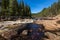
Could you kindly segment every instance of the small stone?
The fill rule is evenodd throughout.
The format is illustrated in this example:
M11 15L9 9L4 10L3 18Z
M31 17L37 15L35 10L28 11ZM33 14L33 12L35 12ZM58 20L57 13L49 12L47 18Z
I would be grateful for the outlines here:
M28 30L24 30L21 34L23 35L27 35L28 34Z

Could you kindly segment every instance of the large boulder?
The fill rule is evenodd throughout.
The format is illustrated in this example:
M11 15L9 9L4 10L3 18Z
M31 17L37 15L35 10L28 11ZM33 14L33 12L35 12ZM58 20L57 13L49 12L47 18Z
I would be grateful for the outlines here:
M48 38L50 40L60 40L60 36L57 35L51 32L46 32L45 34ZM45 38L45 40L46 40L46 39Z
M6 27L3 26L3 29L1 26L0 30L0 34L3 38L7 39L11 39L12 35L13 36L19 35L18 32L21 33L18 31L22 30L23 32L24 27L25 29L26 24L16 24L12 25L9 25ZM1 30L1 28L2 28L2 29Z

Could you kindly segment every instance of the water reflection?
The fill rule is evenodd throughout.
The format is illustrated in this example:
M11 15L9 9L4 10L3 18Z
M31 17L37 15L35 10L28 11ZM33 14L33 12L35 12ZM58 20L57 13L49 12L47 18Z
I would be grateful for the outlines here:
M45 26L36 24L28 23L30 24L26 24L28 25L26 26L28 30L29 30L28 35L30 39L31 40L42 40L42 39L44 36L44 27Z
M15 40L15 39L20 40L43 40L44 36L45 36L44 33L44 27L41 23L41 25L30 23L29 23L25 26L27 27L21 30L20 28L18 31L18 37L16 39L15 36L12 40L14 39ZM20 33L25 30L28 30L28 34L24 36L25 35L21 36Z

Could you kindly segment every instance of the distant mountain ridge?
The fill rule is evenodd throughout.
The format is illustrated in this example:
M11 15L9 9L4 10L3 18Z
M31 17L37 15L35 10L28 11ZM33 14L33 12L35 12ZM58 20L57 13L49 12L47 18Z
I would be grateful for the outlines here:
M50 6L52 7L44 8L41 12L34 14L32 14L32 16L39 17L52 17L60 14L60 1L58 0L58 2L55 2L55 3Z

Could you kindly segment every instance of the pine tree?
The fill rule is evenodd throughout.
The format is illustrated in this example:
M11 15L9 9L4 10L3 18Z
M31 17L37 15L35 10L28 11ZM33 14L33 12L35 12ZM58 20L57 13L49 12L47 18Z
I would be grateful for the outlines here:
M5 16L8 16L9 12L9 0L6 0L6 11Z
M2 0L2 14L0 15L5 16L7 16L8 13L6 12L8 12L9 0Z
M27 4L26 7L26 15L29 17L31 17L31 11L29 6Z
M21 0L19 7L20 11L19 9L20 13L20 16L23 17L24 15L24 4L23 0Z
M10 17L13 13L13 1L15 0L9 0L9 15Z
M2 0L2 17L4 15L5 11L5 0Z
M13 10L12 16L17 16L18 12L17 13L18 7L18 5L17 0L14 0L12 4L13 4L12 7L12 12Z

